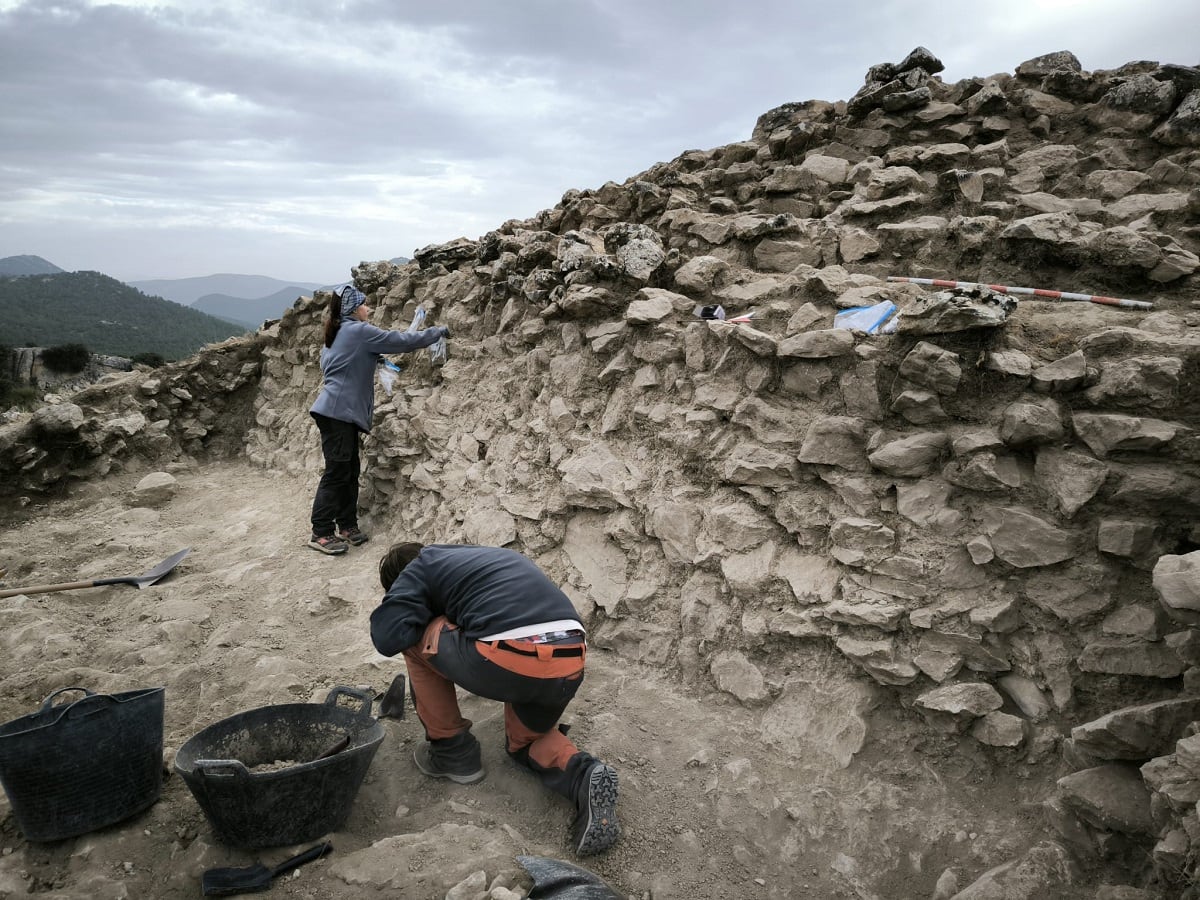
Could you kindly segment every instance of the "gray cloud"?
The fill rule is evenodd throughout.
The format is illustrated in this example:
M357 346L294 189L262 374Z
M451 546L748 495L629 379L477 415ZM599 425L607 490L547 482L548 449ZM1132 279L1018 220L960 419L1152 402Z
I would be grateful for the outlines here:
M95 268L120 277L180 277L219 271L246 271L310 281L341 280L359 259L406 255L426 243L471 236L554 204L566 189L623 180L680 152L746 139L758 115L786 101L849 98L869 66L926 45L947 63L946 80L1011 70L1025 58L1070 48L1090 70L1141 58L1194 64L1200 11L1193 0L1012 2L979 12L958 3L846 0L835 5L779 0L736 5L708 0L679 3L621 0L407 3L382 0L174 3L0 0L0 107L0 255L35 252L66 268Z

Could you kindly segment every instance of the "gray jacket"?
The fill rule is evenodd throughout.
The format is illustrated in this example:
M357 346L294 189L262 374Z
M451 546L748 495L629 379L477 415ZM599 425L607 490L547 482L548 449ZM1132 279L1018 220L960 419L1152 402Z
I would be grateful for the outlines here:
M362 432L370 432L373 413L375 372L380 355L387 353L407 353L429 346L448 333L448 329L438 326L415 332L384 330L365 322L351 319L342 323L331 347L321 349L320 361L323 377L323 389L309 412L353 424Z

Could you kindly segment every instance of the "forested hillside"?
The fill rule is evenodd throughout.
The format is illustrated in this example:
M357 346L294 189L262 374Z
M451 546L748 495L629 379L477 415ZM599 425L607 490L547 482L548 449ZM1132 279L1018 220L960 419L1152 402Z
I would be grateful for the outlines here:
M143 353L156 353L169 360L187 357L206 344L218 342L247 329L170 301L147 295L99 272L85 272L0 278L0 320L3 324L1 343L10 346L51 346L80 342L93 352L128 357Z

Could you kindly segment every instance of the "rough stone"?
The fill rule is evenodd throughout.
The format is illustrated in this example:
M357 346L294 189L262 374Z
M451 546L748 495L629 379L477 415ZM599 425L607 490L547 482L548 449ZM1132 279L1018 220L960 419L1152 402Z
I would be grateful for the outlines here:
M1115 451L1143 451L1160 449L1173 440L1179 431L1178 426L1161 420L1121 414L1091 413L1073 413L1072 424L1076 434L1097 456L1103 458Z
M1022 509L1001 507L985 511L983 518L984 528L998 558L1018 568L1028 568L1050 565L1072 558L1077 552L1073 535L1049 523L1030 512Z
M1089 456L1075 452L1048 447L1043 447L1038 450L1035 468L1037 478L1042 488L1055 498L1063 515L1070 518L1096 495L1107 477L1108 467Z
M1137 836L1149 836L1157 834L1150 811L1150 793L1136 767L1120 764L1109 764L1073 773L1058 780L1058 796L1064 804L1094 826Z

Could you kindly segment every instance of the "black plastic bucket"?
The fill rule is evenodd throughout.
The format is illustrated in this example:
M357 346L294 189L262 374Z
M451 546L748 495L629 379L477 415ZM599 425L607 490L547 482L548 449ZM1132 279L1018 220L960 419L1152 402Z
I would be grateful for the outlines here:
M184 779L220 841L234 847L249 849L291 845L310 841L339 828L345 820L385 732L384 726L371 715L372 696L348 687L335 687L323 703L274 705L250 710L212 724L188 740L178 751L174 767ZM347 737L346 748L324 759L316 758ZM295 763L273 770L251 771L257 767L275 766L282 761ZM338 704L340 697L356 701L357 709Z
M0 725L0 781L9 799L17 824L27 840L35 842L61 840L114 824L148 808L159 798L162 783L164 688L160 687L100 695L81 687L68 687L48 695L37 712ZM68 704L52 705L55 698L66 691L84 691L85 697Z

